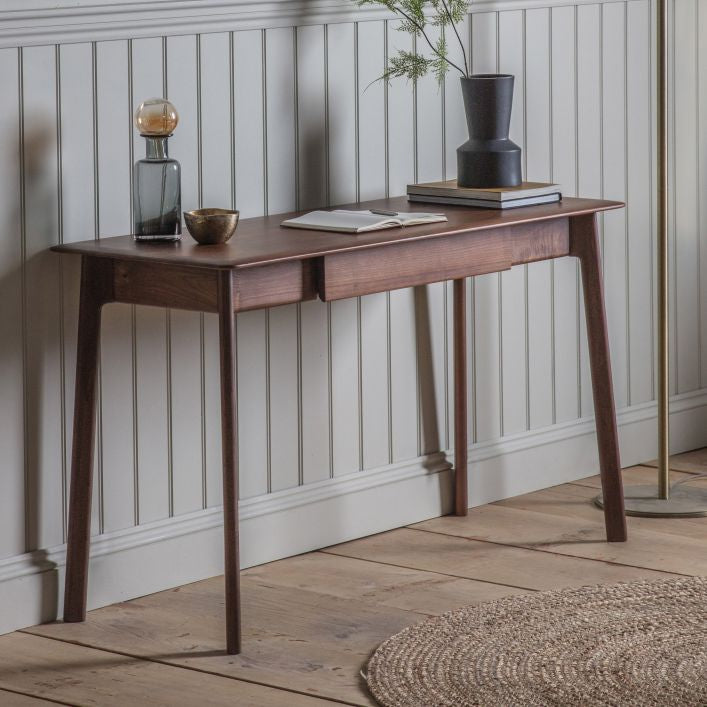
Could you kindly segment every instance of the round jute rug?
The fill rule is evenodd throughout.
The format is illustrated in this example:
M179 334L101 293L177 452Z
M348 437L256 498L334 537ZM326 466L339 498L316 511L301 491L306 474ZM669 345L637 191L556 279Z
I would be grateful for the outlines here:
M707 707L707 578L684 578L597 586L508 597L489 603L455 610L403 630L380 645L368 664L367 679L372 695L385 707L447 706L520 707L532 706Z

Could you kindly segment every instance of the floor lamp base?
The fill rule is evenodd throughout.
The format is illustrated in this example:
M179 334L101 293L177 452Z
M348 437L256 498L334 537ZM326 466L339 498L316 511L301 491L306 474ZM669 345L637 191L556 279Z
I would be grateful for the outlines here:
M624 498L626 515L645 517L681 517L685 518L707 516L707 488L701 488L691 487L683 483L671 488L669 499L660 499L657 485L649 485L631 486L624 489ZM594 499L596 505L603 508L603 498L601 494Z

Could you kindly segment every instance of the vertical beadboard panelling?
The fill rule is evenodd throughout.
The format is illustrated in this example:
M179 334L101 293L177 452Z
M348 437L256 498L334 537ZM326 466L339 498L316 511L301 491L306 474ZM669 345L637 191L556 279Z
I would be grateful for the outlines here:
M600 149L602 137L602 78L601 74L602 58L601 54L602 38L601 5L581 5L576 7L577 19L577 191L584 197L599 198L602 194L602 153ZM580 350L581 412L583 417L593 415L593 407L586 332L586 324L583 309L580 309Z
M501 361L502 385L502 433L506 435L523 432L527 429L527 411L526 348L525 344L526 320L526 300L525 277L527 267L521 266L500 274ZM524 40L523 34L524 22L524 11L518 10L499 13L498 26L498 37L499 71L515 75L513 108L511 119L510 138L524 150L525 123Z
M300 484L299 409L299 325L296 305L273 308L269 313L269 387L271 491L288 488ZM268 209L272 214L292 210L296 207L296 134L295 53L294 32L292 28L272 29L266 32L266 93L267 169Z
M460 81L460 72L451 67L445 79L444 92L444 155L445 179L456 179L457 170L456 149L468 139L468 134ZM445 36L449 51L449 58L461 68L464 68L465 57L468 67L471 54L470 41L470 19L468 15L458 24L458 32L462 45L450 28L445 29Z
M50 546L61 541L63 534L61 505L62 491L62 420L60 338L60 273L58 260L47 249L58 241L57 87L55 47L33 47L22 50L22 105L24 145L23 149L22 184L24 195L24 224L23 235L25 252L24 281L25 328L26 332L25 361L26 448L25 453L27 550Z
M103 531L109 531L132 526L135 522L134 450L133 339L131 307L119 304L104 306L101 336L101 409L102 489ZM96 53L97 117L99 236L106 237L130 233L130 142L132 137L131 114L129 99L128 41L98 42Z
M626 51L625 3L608 3L602 6L603 36L602 84L603 106L602 151L604 198L626 201L626 75L625 71ZM605 213L604 222L603 253L605 286L611 305L607 309L607 319L609 328L615 400L618 409L628 405L628 350L627 281L628 265L626 249L627 243L627 223L625 209Z
M328 188L330 204L353 203L357 195L357 156L356 147L357 125L356 111L358 90L356 82L355 43L356 27L352 24L335 24L327 26L327 109L326 122L328 138L327 150L328 160ZM331 403L332 463L334 476L360 470L360 413L358 300L350 299L332 302L330 306L331 317L330 353L331 367Z
M386 187L385 130L385 106L384 83L378 80L383 74L385 63L385 22L358 22L357 31L357 45L356 49L358 89L358 134L357 138L358 150L358 195L361 201L378 197L385 194Z
M18 49L2 49L0 53L0 83L4 88L5 99L0 106L0 153L4 155L0 168L0 218L2 237L0 241L0 365L2 372L0 376L0 446L3 451L3 491L0 495L0 558L21 554L25 549L24 479L23 368L22 313L22 259L23 241L20 206L20 125Z
M259 30L234 33L233 38L235 192L236 204L243 218L262 215L265 203L265 179L263 109L263 73L262 54L264 33ZM266 314L263 310L238 314L237 321L238 416L239 450L239 492L242 499L268 492L268 473L267 348Z
M531 181L550 181L552 177L551 114L550 9L526 10L526 31L525 35L526 57L526 86L531 87L526 94L526 151L527 179ZM528 268L528 357L529 427L536 428L552 424L555 416L554 403L554 337L552 275L553 266L550 261L531 264Z
M399 461L415 458L418 454L418 419L417 348L415 308L415 290L410 288L390 292L390 341L392 366L390 383L391 389L392 452L394 461Z
M167 313L162 309L150 307L135 307L135 375L136 395L135 428L137 451L137 519L140 524L169 516L168 473L169 469L167 345ZM131 111L135 109L144 99L164 96L163 38L135 39L130 45L131 87ZM133 160L143 158L145 149L145 140L133 129Z
M393 365L390 372L392 441L393 460L397 461L414 458L418 455L418 421L419 415L417 369L417 348L415 310L415 290L410 288L391 292L389 297L390 317L390 355ZM387 86L387 129L388 193L392 196L405 194L407 185L415 181L415 152L413 85L408 82L396 79ZM412 42L408 34L398 31L399 21L390 21L387 30L387 53L390 58L400 50L411 50Z
M384 196L386 187L385 160L385 108L383 83L377 80L384 72L385 48L385 22L364 22L359 24L357 33L358 123L358 193L361 200ZM387 297L385 293L360 297L361 396L363 467L370 468L386 464L389 460L389 439L387 343Z
M202 206L230 206L232 199L232 153L230 112L231 108L230 47L230 34L225 32L200 36L199 76L200 88L200 119ZM218 320L216 314L206 314L204 318L203 368L202 377L204 388L205 446L204 505L209 506L220 505L222 497L222 484L219 347L218 332Z
M295 208L296 202L295 137L295 49L293 28L279 28L266 31L266 50L265 54L266 68L266 96L267 112L266 121L267 138L268 209L270 213L281 213Z
M321 207L326 201L326 132L325 97L326 81L325 28L320 25L298 27L297 34L297 106L298 204L301 209L309 209Z
M417 132L416 140L417 177L420 182L435 181L442 179L444 175L445 153L443 139L443 97L442 88L438 83L434 75L430 73L417 81L416 92L416 103L415 107ZM417 38L417 51L426 58L434 58L434 53L423 38ZM428 28L427 34L434 45L437 42L440 34L439 28Z
M629 394L631 404L639 404L653 399L653 296L652 281L653 261L651 155L653 151L651 131L651 97L652 73L645 68L650 65L651 17L651 5L649 0L627 3L627 45L626 50L627 72L627 140L626 144L628 168L627 181L628 256L629 344L631 370Z
M170 452L169 485L165 492L168 499L171 514L185 513L202 507L203 437L201 319L199 313L174 310L169 312L168 365L170 404ZM199 137L199 107L197 65L197 40L195 36L167 37L167 95L180 112L180 122L170 142L170 152L182 164L182 209L191 210L199 207L201 187L199 167L201 160Z
M456 149L468 139L468 134L460 82L460 72L456 69L450 69L445 79L443 99L443 121L444 179L452 179L456 177L457 168ZM454 313L453 300L453 283L447 282L444 287L444 294L446 306L445 317L445 331L446 355L444 377L445 390L444 394L446 406L444 410L445 432L445 447L455 448L454 433L454 353L453 320ZM468 70L471 53L470 40L470 20L468 14L459 24L456 34L451 28L445 29L450 59L460 67ZM467 398L469 390L467 386Z
M328 161L328 189L330 202L334 205L354 202L356 198L357 180L357 166L356 143L357 128L356 111L358 88L356 83L355 46L356 25L351 24L332 24L327 27L327 82L326 86L327 98L327 110L326 121L328 137L327 151Z
M697 0L681 0L674 4L675 34L674 66L674 99L676 107L674 129L675 170L673 187L675 199L675 259L673 272L677 272L675 283L677 342L677 393L688 392L699 388L699 325L698 297L699 293L699 264L698 193L697 110L698 106L697 83Z
M502 325L499 303L499 287L500 277L497 273L474 278L474 336L475 385L474 426L476 432L475 441L479 442L499 438L501 431L501 393L500 342ZM496 73L498 60L498 13L481 13L472 15L471 28L472 67L474 73Z
M698 133L697 148L699 157L698 166L698 231L700 239L700 285L698 293L700 305L700 370L701 374L700 383L701 387L707 386L707 307L702 306L707 300L707 243L704 236L704 230L707 226L707 129L704 124L707 119L707 73L707 8L698 2L697 7L697 19L698 43L697 47L698 105L698 113L697 128Z
M575 45L575 7L559 7L551 10L551 62L552 68L551 87L552 163L552 180L561 185L565 194L569 196L576 195L576 145ZM578 292L578 269L576 260L569 258L556 260L553 266L554 363L555 417L557 423L577 418L579 404L579 347L578 324L579 303Z
M323 26L316 25L297 28L297 94L298 206L303 209L320 207L326 203L326 84L325 31ZM300 350L302 453L302 471L304 483L326 479L330 476L329 339L329 307L318 299L300 305Z
M388 179L388 193L392 196L404 195L408 184L415 180L415 117L414 88L413 83L399 79L390 81L387 87L387 115ZM407 33L400 31L400 21L388 21L387 26L387 54L390 59L400 51L411 51L414 43Z
M448 432L447 383L448 366L447 353L447 303L445 283L435 283L415 290L415 307L420 395L420 436L422 453L430 453L449 447Z
M124 305L109 305L103 308L100 353L100 385L98 428L100 457L97 469L99 476L99 499L98 518L101 532L132 526L136 520L134 446L133 336L131 307ZM95 175L97 187L97 211L96 234L98 238L130 233L130 147L132 131L129 85L128 41L97 42L94 47L95 137Z
M445 77L443 100L444 179L456 178L457 168L456 149L468 139L468 134L460 82L460 72L452 67ZM454 448L454 348L453 325L454 308L453 303L453 284L448 281L445 285L446 319L445 328L446 355L444 376L445 388L444 395L446 399L445 418L446 437L444 441L447 448ZM461 68L468 70L471 55L470 38L470 20L468 14L459 24L456 34L451 28L445 29L450 59ZM467 280L467 291L470 284ZM467 386L467 399L469 390Z
M87 208L87 204L95 204L94 137L93 49L90 43L63 45L59 51L59 64L61 132L61 191L62 241L67 242L87 240L95 237L97 224L97 208ZM75 369L79 296L80 259L67 255L61 257L63 328L63 339L65 434L65 468L68 475L70 466L73 424ZM98 531L98 511L93 514L93 530ZM65 494L65 506L68 501L68 476ZM97 483L93 488L96 497L99 489ZM96 502L94 508L98 510L100 505Z
M234 149L235 157L235 184L236 206L241 212L241 219L262 215L265 209L264 116L264 67L263 62L264 32L260 30L234 32L233 40L234 123L235 135Z
M417 327L418 368L420 396L420 437L422 453L430 453L447 447L446 420L446 357L445 287L444 283L436 283L415 289L415 312ZM429 74L417 82L416 93L416 146L417 178L419 182L439 181L444 178L445 164L445 146L443 140L444 114L443 91L433 75ZM432 50L422 38L418 38L417 50L430 59L433 55ZM430 28L427 33L432 43L437 44L440 28Z
M360 396L360 332L358 326L358 299L347 299L331 303L331 351L332 381L331 391L332 401L332 455L333 473L336 477L360 470L362 464L360 438L361 413Z
M326 304L318 300L302 303L300 317L302 402L301 413L302 437L302 466L304 483L326 479L330 476L330 451L329 366L328 309Z

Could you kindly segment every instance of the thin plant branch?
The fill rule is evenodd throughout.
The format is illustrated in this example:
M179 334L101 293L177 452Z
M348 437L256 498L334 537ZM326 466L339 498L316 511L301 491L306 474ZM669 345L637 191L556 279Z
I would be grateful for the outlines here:
M441 0L442 4L443 5L450 23L451 24L460 46L462 51L464 63L465 72L464 73L467 78L469 75L469 68L466 51L464 44L461 39L456 24L453 19L451 13L447 4L446 0Z
M393 11L401 15L409 22L416 27L434 53L441 59L460 72L463 76L467 76L468 72L466 72L436 49L424 30L424 28L413 18L396 6L393 6Z
M389 57L386 62L386 68L380 79L388 81L392 78L405 77L409 80L416 81L429 73L433 73L439 85L443 84L450 68L455 69L463 77L469 77L469 59L456 24L463 21L468 12L466 0L355 0L359 6L379 5L385 7L400 20L398 30L414 37L421 37L432 52L428 54L418 54L417 43L413 51L399 50L396 55ZM451 24L463 56L463 68L459 64L458 53L455 57L456 61L449 58L449 52L445 28ZM429 25L439 28L439 36L433 41L428 32ZM426 12L426 5L431 6L433 12Z

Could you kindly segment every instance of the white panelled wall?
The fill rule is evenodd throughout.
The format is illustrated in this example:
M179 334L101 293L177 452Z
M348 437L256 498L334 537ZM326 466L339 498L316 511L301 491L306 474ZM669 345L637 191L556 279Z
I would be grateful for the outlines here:
M165 94L182 116L169 148L182 165L183 207L236 206L244 217L403 193L408 182L455 176L455 150L466 134L458 80L452 73L440 89L431 77L414 84L376 82L391 52L413 45L387 15L338 2L204 2L203 14L189 18L179 2L164 2L161 10L112 10L110 3L10 3L0 14L0 384L0 632L55 617L61 601L71 436L78 285L77 259L47 252L51 244L129 233L131 220L131 163L145 149L130 120L141 99ZM453 396L450 286L434 285L324 304L318 301L242 314L237 319L243 563L251 565L441 514L448 508ZM624 464L637 463L655 455L655 320L654 8L649 0L593 2L500 0L474 3L461 31L476 72L511 72L516 78L511 137L522 146L527 179L559 181L565 194L627 200L628 209L605 214L601 221L609 325ZM102 337L90 604L96 606L219 573L221 564L219 381L216 319L211 315L112 304L105 309ZM590 378L577 264L567 258L476 278L469 289L470 486L473 505L597 472ZM675 452L707 443L707 262L702 205L707 199L707 88L707 8L702 0L679 0L673 9L671 166L673 444Z

